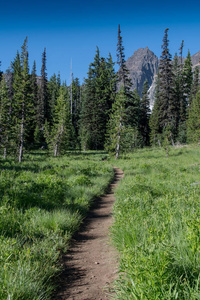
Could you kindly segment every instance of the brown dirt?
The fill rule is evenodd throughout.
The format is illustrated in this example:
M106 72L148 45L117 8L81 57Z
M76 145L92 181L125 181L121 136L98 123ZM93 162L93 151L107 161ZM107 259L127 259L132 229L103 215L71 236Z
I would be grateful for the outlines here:
M110 298L112 283L117 276L117 269L118 265L117 260L117 254L110 242L109 233L109 228L112 223L112 208L115 200L114 195L114 189L116 188L118 181L123 177L123 173L119 168L114 168L115 174L115 180L110 186L108 194L105 195L99 198L94 208L86 219L81 229L74 238L72 246L64 257L64 264L65 270L62 276L60 286L60 290L54 299L61 300L67 299L72 300L104 300Z

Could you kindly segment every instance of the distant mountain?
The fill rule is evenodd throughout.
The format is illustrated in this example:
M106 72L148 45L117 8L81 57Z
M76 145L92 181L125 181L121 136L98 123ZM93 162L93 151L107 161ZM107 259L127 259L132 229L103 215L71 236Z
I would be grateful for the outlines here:
M152 85L154 78L154 77L157 73L158 67L158 59L156 55L146 47L145 49L141 48L136 51L135 51L133 55L127 59L126 64L127 67L129 71L133 86L132 85L132 90L138 89L137 90L140 96L142 96L143 85L146 79L148 82L150 87Z
M136 51L135 51L133 55L127 59L126 64L127 67L129 71L129 77L131 78L132 82L132 90L133 90L137 89L138 93L142 98L143 83L144 85L145 80L147 80L149 84L149 90L150 104L151 108L153 107L155 90L155 86L156 78L158 70L159 60L157 56L147 47L145 48L141 48ZM191 56L192 63L193 65L193 70L198 65L200 69L200 50L199 52ZM186 58L183 58L183 63L185 59Z
M195 54L191 56L191 60L193 65L193 68L197 66L200 67L200 51Z

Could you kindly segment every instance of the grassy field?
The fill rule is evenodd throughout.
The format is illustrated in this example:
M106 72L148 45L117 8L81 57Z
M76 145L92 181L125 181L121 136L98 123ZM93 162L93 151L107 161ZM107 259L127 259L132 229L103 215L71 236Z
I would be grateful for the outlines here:
M0 300L7 300L50 299L50 296L55 288L56 276L59 275L62 268L61 261L61 253L66 251L71 237L79 227L83 219L96 196L104 193L109 183L113 177L113 170L109 163L102 161L105 157L105 153L87 153L84 155L72 154L59 158L53 158L44 153L38 153L34 152L31 154L27 154L21 164L17 163L12 160L1 161L0 166L0 195L1 199L0 206Z
M162 149L139 150L114 163L125 171L125 176L116 192L117 200L114 209L114 215L115 221L112 230L113 240L121 256L119 279L116 283L117 299L146 299L150 300L159 299L200 299L200 146L186 146L172 149L168 158Z

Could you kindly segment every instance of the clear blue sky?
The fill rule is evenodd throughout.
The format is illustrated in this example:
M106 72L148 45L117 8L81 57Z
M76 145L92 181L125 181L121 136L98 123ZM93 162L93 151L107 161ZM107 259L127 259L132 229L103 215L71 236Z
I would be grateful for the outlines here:
M44 1L40 0L28 1L20 0L16 1L12 0L6 1L1 0L0 11L0 60L2 63L1 70L5 71L10 65L16 54L17 50L20 50L26 36L28 36L28 45L30 69L32 68L33 60L36 59L37 72L39 76L41 65L41 55L45 46L47 53L47 69L48 77L60 71L61 79L70 83L70 66L72 61L74 77L78 77L82 83L84 77L87 77L88 67L93 60L97 46L99 47L101 56L108 57L109 52L111 53L114 61L116 61L116 50L118 23L121 27L126 59L132 55L139 48L144 48L147 46L159 57L161 53L161 47L165 28L169 28L170 51L173 56L178 50L183 39L184 41L184 57L189 49L192 55L200 50L200 0L194 0L189 1L171 0L165 2L159 1L144 1L117 0L113 1L109 0L90 0L86 1L76 0L53 0Z

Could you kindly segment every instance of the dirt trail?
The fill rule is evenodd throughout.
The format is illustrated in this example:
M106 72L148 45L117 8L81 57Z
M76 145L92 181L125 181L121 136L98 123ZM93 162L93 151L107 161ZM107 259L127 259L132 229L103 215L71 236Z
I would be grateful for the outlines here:
M116 253L113 247L111 246L109 238L109 228L112 223L112 207L115 200L114 195L114 189L116 188L118 181L123 177L123 173L119 168L114 168L115 174L115 180L110 186L109 193L99 198L95 207L90 213L83 224L80 232L74 237L73 244L64 259L65 270L62 277L60 285L61 287L59 292L54 299L59 300L69 299L70 300L104 300L110 298L108 294L113 280L117 277L117 266L118 266Z

